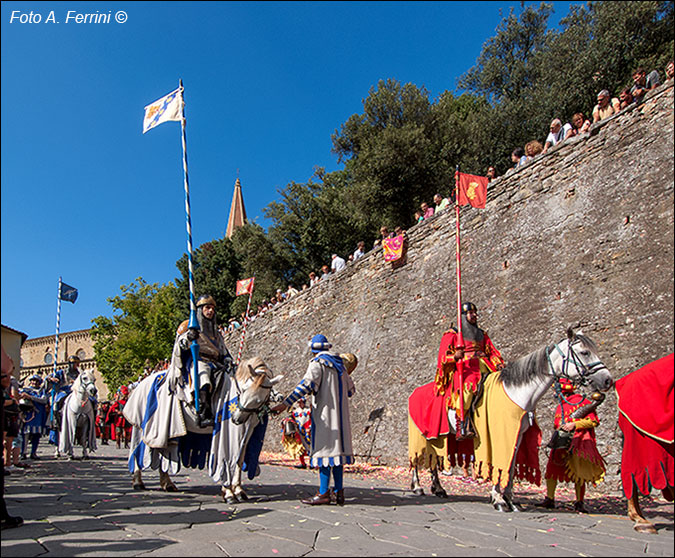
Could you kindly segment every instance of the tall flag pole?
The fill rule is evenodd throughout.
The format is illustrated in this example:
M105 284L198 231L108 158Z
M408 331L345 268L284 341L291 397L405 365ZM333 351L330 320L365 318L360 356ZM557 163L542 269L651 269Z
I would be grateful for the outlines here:
M61 275L59 279L57 297L57 314L56 323L55 346L53 364L53 374L56 379L57 368L60 322L61 300L65 300L70 302L75 303L78 295L78 290L63 282ZM53 422L53 416L54 400L56 392L56 384L54 381L51 394L52 402L50 412L50 421Z
M459 348L464 348L464 343L462 330L461 309L462 302L461 289L461 267L460 244L460 220L459 185L459 165L456 165L455 201L456 219L456 274L457 296L457 315ZM460 391L459 396L459 414L460 420L464 420L464 409L463 392L464 388L463 367L463 360L456 361L456 373L458 374Z
M247 326L249 319L249 314L255 277L253 277L248 279L237 281L236 290L236 296L248 293L249 295L242 331L242 334L235 364L235 369L241 361L241 357L243 349L246 334Z
M56 379L59 337L60 323L61 299L61 294L62 278L60 275L59 279L57 297L57 314L56 323L55 346L53 364L53 375ZM54 406L56 391L56 382L52 382L50 413L50 425L53 425L54 417Z
M196 302L194 285L193 262L192 232L191 225L190 199L188 173L187 153L186 142L186 119L183 109L181 118L182 140L185 196L186 223L188 258L188 267L190 298L190 316L188 328L199 332L200 328L197 318L196 309ZM193 360L193 380L195 407L196 411L199 412L199 379L198 372L199 344L195 338L191 343L190 347ZM179 81L179 87L182 98L184 89L182 82L182 78Z
M188 276L190 295L190 316L188 328L196 333L190 347L193 360L193 379L195 406L196 411L199 412L199 384L198 369L199 347L197 339L200 328L197 318L194 283L192 237L187 156L186 139L186 120L184 110L184 88L180 78L178 89L145 107L145 115L143 123L143 133L166 121L181 121L184 178L186 220L188 259Z

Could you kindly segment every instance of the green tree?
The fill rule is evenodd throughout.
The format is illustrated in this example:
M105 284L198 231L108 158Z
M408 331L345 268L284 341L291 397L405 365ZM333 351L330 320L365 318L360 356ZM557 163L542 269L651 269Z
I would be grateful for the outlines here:
M107 299L113 310L113 317L99 316L92 320L92 337L94 341L95 360L111 392L120 386L136 379L142 371L147 360L153 364L163 359L170 357L177 327L181 320L176 297L177 293L175 286L171 283L164 285L148 284L141 276L129 285L121 287L122 294Z

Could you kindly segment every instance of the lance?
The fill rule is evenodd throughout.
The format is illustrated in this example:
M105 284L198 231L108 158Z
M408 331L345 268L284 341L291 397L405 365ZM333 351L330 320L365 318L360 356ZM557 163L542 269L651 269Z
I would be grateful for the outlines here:
M179 79L179 86L182 104L181 117L182 142L185 198L186 222L188 258L188 275L190 295L190 316L188 328L194 330L198 333L200 329L196 312L196 303L194 286L193 263L192 234L191 223L190 202L186 140L186 120L184 108L184 98L183 94L184 90L182 79ZM191 343L190 348L193 361L193 380L195 409L199 413L199 381L198 370L199 344L195 338Z
M462 301L461 292L461 268L460 245L460 216L459 193L459 166L457 164L455 178L455 199L456 221L456 274L457 296L457 312L458 334L458 348L464 348L464 343L462 331L461 308ZM464 389L463 366L463 359L456 362L456 373L459 379L458 383L460 391L458 408L460 420L464 420L464 410L463 393Z
M56 324L55 345L54 356L53 375L56 379L58 349L59 337L60 321L61 299L62 277L59 278L57 297L57 315ZM50 424L53 425L54 415L54 404L56 389L56 383L52 382L50 414Z
M249 315L249 313L252 297L253 286L252 284L247 305L242 332L242 336L240 342L238 353L235 365L235 369L237 368L240 362L243 349Z

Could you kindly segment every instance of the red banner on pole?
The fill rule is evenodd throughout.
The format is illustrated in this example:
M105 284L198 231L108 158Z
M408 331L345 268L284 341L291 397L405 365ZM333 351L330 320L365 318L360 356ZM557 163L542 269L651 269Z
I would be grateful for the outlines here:
M242 280L238 280L236 284L236 297L244 294L251 294L253 289L254 283L254 277Z
M473 175L457 172L456 176L458 184L458 198L459 205L465 205L469 204L476 208L485 208L487 193L488 177Z

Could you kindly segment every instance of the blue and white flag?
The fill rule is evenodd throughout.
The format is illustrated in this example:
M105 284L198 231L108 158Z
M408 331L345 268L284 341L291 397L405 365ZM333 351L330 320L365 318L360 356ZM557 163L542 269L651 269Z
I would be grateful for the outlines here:
M183 108L182 87L178 89L145 107L145 114L143 122L143 133L164 122L169 121L181 121L183 118Z
M60 293L59 295L61 300L69 301L74 304L78 296L78 291L77 289L62 282L61 281Z

